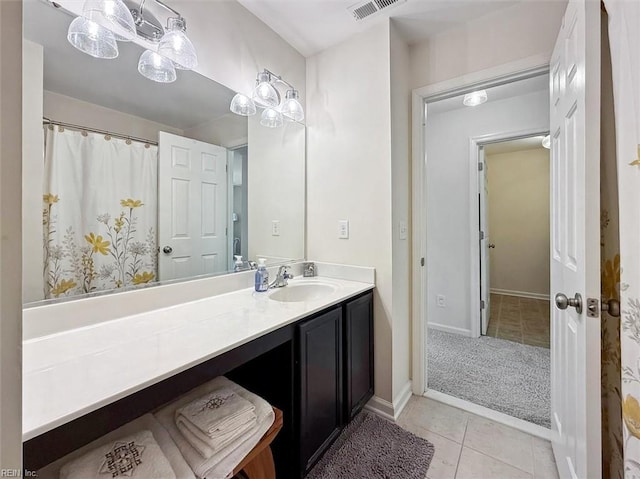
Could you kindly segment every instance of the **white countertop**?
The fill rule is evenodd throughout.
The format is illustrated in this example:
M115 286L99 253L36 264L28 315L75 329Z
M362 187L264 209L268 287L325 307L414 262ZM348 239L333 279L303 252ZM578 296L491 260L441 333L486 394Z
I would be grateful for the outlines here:
M374 283L320 277L308 279L334 285L334 291L318 299L301 302L281 302L268 298L271 293L256 293L249 288L113 320L30 339L23 340L23 440L27 440L187 369L300 319L373 288ZM290 285L308 281L307 279L292 279Z

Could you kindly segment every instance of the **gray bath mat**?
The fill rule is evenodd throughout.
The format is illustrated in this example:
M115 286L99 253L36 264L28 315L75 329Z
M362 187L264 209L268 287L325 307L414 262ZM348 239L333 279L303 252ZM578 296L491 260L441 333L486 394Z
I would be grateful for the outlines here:
M430 328L428 332L427 346L428 354L428 388L451 395L544 427L550 427L550 349L525 345L506 340L485 336L478 338L471 338L460 335L443 332Z
M429 442L376 415L362 412L349 424L322 458L305 478L310 479L424 479L434 453L434 446Z

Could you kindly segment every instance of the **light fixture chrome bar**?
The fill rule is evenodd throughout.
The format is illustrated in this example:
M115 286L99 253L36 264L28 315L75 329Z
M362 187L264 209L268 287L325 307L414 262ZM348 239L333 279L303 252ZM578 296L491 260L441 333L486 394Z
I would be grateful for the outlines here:
M267 73L270 77L270 79L273 78L282 83L286 85L291 89L295 89L295 87L291 84L285 80L279 75L277 75L269 70L267 69L263 69L264 73Z
M157 146L159 142L146 139L103 130L57 121L52 120L43 116L43 125L55 125L79 131L85 131L109 136L114 138L118 138Z
M156 3L171 12L179 18L183 20L184 20L180 13L171 7L170 7L164 3L160 0L152 0Z

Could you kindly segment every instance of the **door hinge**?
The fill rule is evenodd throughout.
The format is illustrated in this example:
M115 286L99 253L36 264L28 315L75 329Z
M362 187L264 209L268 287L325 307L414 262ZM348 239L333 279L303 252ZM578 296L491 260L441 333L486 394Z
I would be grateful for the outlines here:
M420 264L423 268L425 264L425 259L423 256L420 260Z
M483 171L484 167L483 162L479 162L478 165L478 171Z
M484 300L481 300L480 304L481 306L481 310L485 309L486 305Z
M228 227L225 227L225 236L228 236Z
M484 240L485 236L485 235L484 231L480 231L479 234L479 236L480 240Z

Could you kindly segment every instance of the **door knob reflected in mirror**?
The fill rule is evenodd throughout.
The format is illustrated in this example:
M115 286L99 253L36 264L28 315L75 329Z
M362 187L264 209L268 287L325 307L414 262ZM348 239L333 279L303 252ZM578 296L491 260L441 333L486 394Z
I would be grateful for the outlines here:
M163 248L163 252L166 254L171 254L173 250L171 246L166 246Z
M489 243L488 246L489 248L494 249L496 245L492 243Z
M562 310L566 310L569 306L575 308L578 314L582 313L582 309L583 304L581 295L577 292L573 298L568 298L565 294L561 293L557 293L555 297L555 303L558 309Z
M607 300L603 300L601 304L601 311L606 312L613 317L620 317L621 312L620 311L620 301L613 299Z

